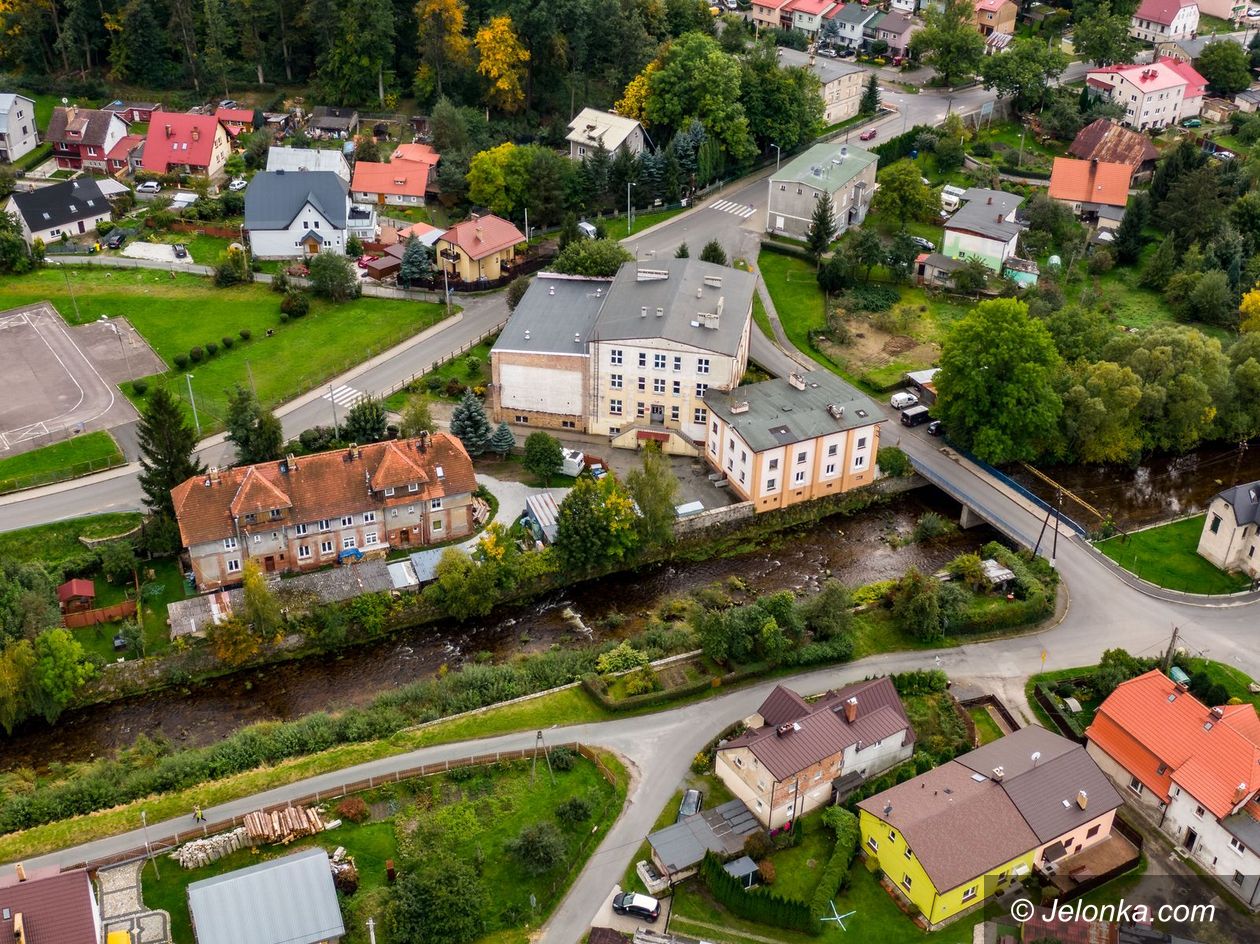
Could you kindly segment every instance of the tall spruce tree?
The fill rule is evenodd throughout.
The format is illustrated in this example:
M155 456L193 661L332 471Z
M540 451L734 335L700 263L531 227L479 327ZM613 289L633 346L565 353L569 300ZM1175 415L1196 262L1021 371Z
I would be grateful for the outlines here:
M1130 201L1122 221L1115 234L1114 248L1119 262L1129 265L1137 261L1145 244L1145 238L1142 231L1149 219L1149 199L1146 194L1140 193Z
M873 71L869 77L859 103L859 113L863 115L873 115L878 111L880 104L880 92L876 75Z
M489 449L504 459L512 451L516 444L515 436L506 422L501 422L494 432L489 443Z
M164 387L156 387L147 397L148 402L137 429L141 469L139 480L145 496L145 504L154 515L174 519L174 510L170 491L178 484L205 471L205 467L195 459L196 436L172 394Z
M470 456L474 457L481 456L489 448L493 433L491 426L487 418L481 401L470 390L465 392L464 396L453 412L450 424L450 432L461 440Z
M830 195L824 192L816 202L806 236L806 244L808 250L818 264L829 247L836 229L834 210Z
M431 274L433 267L432 251L415 237L411 236L404 246L398 278L399 282L407 287L425 279Z

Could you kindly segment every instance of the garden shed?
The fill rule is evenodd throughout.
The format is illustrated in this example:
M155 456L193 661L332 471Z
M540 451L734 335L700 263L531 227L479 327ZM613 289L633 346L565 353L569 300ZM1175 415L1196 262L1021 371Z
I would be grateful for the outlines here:
M81 578L75 578L65 582L57 588L57 595L60 608L63 613L77 612L93 608L95 597L95 590L93 581Z

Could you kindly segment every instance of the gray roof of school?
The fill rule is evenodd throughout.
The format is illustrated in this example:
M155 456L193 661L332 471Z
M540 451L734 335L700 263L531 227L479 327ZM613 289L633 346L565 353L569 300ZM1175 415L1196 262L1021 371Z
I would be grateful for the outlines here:
M192 883L187 890L189 907L198 944L312 944L343 936L345 929L332 877L327 853L322 849L312 849Z
M495 350L577 355L587 355L587 344L600 309L612 283L611 279L595 279L540 273L534 280L510 317L494 346ZM575 334L581 336L580 344L574 341Z
M346 182L332 171L310 171L288 172L281 170L260 172L254 176L245 192L245 225L247 229L274 230L287 228L308 202L334 226L342 228L346 227L348 207Z
M820 81L824 86L842 77L866 71L854 63L822 56L814 56L812 61L808 53L787 47L779 47L776 51L780 67L801 67L809 69Z
M771 181L800 183L833 193L844 187L868 167L879 160L876 155L862 148L837 142L814 145L795 157L771 176Z
M816 438L824 435L880 422L883 415L870 398L830 372L818 370L804 375L805 389L797 390L787 379L779 378L739 387L729 393L710 389L705 396L706 405L736 431L753 450L758 452ZM746 411L733 412L732 405L747 403ZM833 413L832 407L843 407L843 413L837 417Z
M946 230L957 229L1004 241L1011 239L1021 231L1021 227L1015 222L1005 219L1023 203L1023 198L1014 194L982 188L969 188L963 195L964 204L945 225Z
M749 320L756 278L749 272L685 257L647 264L627 263L622 266L608 291L591 339L602 341L648 339L660 338L731 356L737 353ZM720 301L723 313L714 328L702 326L697 319L701 313L717 313ZM668 278L644 278L649 272L668 272Z

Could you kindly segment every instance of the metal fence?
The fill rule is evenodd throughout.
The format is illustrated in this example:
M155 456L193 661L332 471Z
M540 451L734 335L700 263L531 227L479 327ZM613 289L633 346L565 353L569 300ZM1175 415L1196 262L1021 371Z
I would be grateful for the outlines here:
M125 465L127 461L120 454L112 458L87 460L63 466L54 470L0 478L0 495L73 479ZM37 441L41 446L70 439L76 434L74 428L69 427L61 431L66 434L62 436L40 436Z
M429 367L421 371L417 371L406 378L384 389L380 395L383 399L409 386L425 376L466 353L482 343L494 337L504 329L507 320L498 323L476 338L471 340L443 357L433 361Z
M1088 538L1089 534L1088 530L1068 516L1063 514L1049 503L1012 478L991 465L960 448L955 444L951 443L952 448L969 461L1028 500L1035 504L1044 511L1055 515L1072 530L1083 538Z

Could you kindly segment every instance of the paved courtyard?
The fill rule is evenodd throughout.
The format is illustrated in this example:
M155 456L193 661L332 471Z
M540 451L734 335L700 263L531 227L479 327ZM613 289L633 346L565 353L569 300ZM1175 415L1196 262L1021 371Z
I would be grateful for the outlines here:
M142 867L147 863L143 860L100 870L97 874L102 920L107 937L110 931L131 931L133 944L167 944L170 938L170 918L168 912L145 909L141 889ZM177 868L172 862L168 867Z

